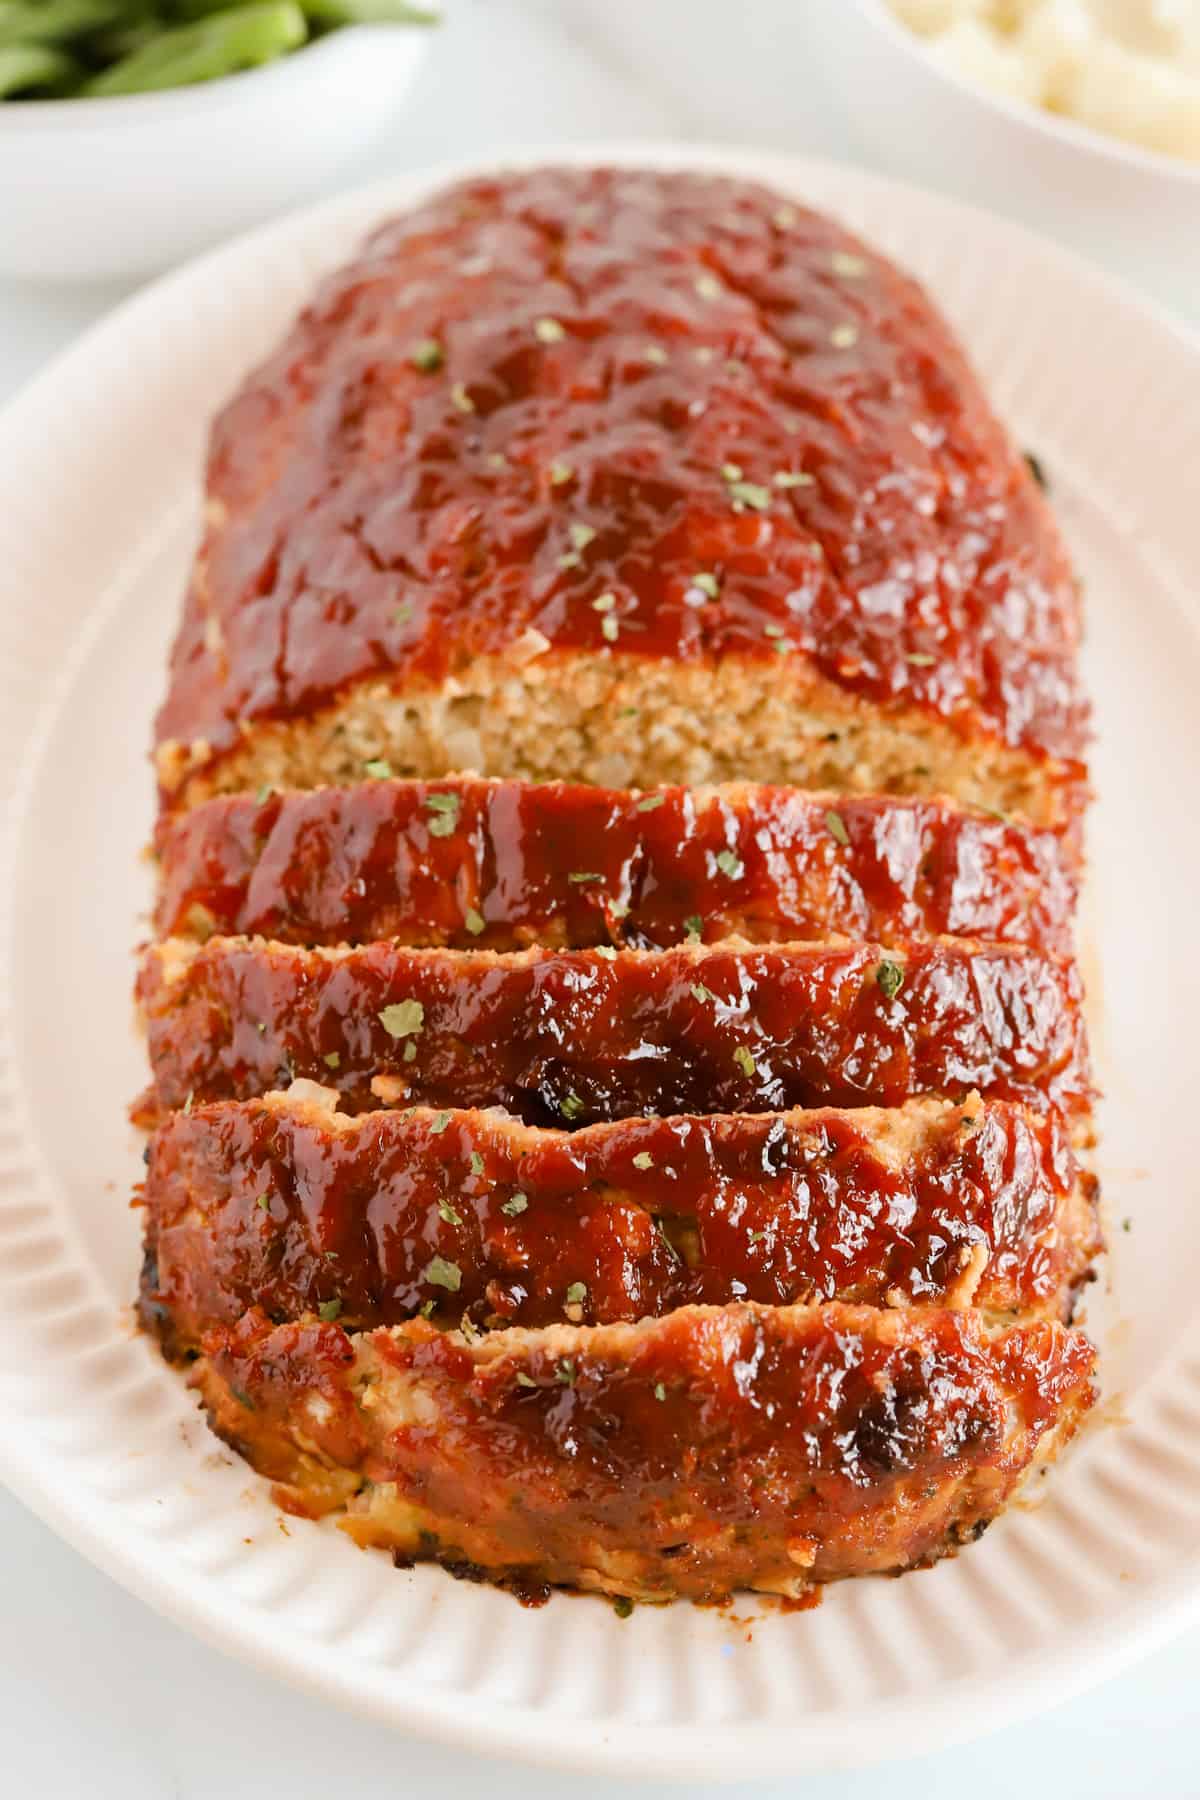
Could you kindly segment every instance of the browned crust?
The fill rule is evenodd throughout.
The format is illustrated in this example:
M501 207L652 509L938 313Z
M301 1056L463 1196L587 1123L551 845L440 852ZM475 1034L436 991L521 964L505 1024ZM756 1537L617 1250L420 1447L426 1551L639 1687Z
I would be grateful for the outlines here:
M584 1587L646 1599L721 1597L740 1587L798 1596L813 1582L916 1566L980 1532L1031 1465L1053 1455L1092 1403L1093 1349L1081 1335L1046 1322L989 1337L974 1315L926 1309L905 1313L836 1306L821 1308L687 1308L643 1325L497 1333L474 1346L422 1323L354 1338L316 1320L273 1328L258 1313L213 1338L193 1374L215 1429L275 1483L282 1504L313 1515L350 1506L344 1525L359 1542L390 1548L397 1556L471 1565L495 1581Z

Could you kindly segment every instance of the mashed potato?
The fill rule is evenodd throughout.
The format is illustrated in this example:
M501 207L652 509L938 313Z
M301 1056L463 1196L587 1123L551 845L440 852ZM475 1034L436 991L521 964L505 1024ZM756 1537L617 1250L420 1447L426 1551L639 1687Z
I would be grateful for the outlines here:
M888 0L894 14L927 41L929 57L949 73L996 94L1047 109L1108 134L1166 154L1200 161L1200 0Z

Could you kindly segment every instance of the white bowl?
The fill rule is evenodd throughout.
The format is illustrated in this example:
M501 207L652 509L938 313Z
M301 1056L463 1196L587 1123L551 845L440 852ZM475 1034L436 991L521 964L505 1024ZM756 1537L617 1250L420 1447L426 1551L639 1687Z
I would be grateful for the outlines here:
M263 68L190 87L127 97L19 102L0 107L0 275L52 279L99 279L153 272L316 193L392 119L426 52L430 34L423 28L356 26L338 30Z
M888 169L1029 223L1149 289L1168 303L1192 312L1200 310L1200 166L1141 149L1067 120L984 92L941 70L925 53L922 40L901 24L881 0L844 0L823 44L835 93L843 105L846 123L866 155Z

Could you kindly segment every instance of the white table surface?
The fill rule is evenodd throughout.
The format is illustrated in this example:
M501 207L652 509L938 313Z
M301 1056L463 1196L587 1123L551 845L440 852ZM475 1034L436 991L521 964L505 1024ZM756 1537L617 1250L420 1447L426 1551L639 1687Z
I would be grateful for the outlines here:
M420 1791L558 1800L568 1779L424 1746L324 1707L208 1650L119 1589L60 1542L14 1500L0 1492L0 1556L5 1624L0 1634L0 1795L88 1796L90 1800L228 1800L250 1795L314 1800L351 1792L362 1800ZM432 52L420 94L389 137L347 181L506 145L626 138L746 142L845 157L851 151L835 103L798 75L840 0L451 0L449 18ZM1200 1793L1200 1632L1199 1628L1121 1678L1041 1718L961 1749L859 1774L814 1774L753 1788L708 1791L831 1800L874 1793L884 1779L890 1800L1004 1796L1087 1795L1090 1800L1194 1800ZM0 286L0 402L130 290ZM572 1800L595 1800L617 1792L616 1782L572 1777ZM624 1800L663 1791L621 1782Z

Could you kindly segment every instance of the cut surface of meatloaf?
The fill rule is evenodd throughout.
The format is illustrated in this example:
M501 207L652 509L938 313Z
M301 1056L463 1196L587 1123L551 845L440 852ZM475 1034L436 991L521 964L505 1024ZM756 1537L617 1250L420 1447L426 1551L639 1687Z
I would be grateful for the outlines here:
M213 939L203 946L175 939L147 950L138 980L154 1083L138 1116L144 1119L191 1102L252 1097L303 1078L336 1086L349 1112L403 1101L466 1107L504 1106L532 1123L571 1124L650 1113L787 1110L796 1106L894 1104L923 1091L960 1097L970 1089L1083 1115L1092 1091L1075 965L1015 946L980 946L953 939L882 951L878 946L687 946L664 950L477 952L405 948L386 941L350 949L301 949L253 939Z
M1048 1320L991 1335L974 1312L807 1307L682 1308L661 1321L492 1333L473 1343L423 1322L349 1337L337 1324L310 1320L273 1327L259 1311L212 1337L193 1375L217 1431L274 1482L281 1503L311 1515L350 1505L345 1525L359 1541L521 1584L566 1584L647 1599L722 1597L741 1587L799 1596L811 1582L922 1564L980 1532L1031 1466L1053 1455L1092 1404L1093 1349L1083 1336Z
M626 785L753 778L860 791L944 793L1051 825L1073 817L1083 797L1086 711L1077 676L1078 594L1047 506L994 416L948 327L915 283L833 222L749 183L700 173L548 169L463 182L375 232L355 261L328 278L289 335L219 416L209 448L207 521L156 729L163 804L188 805L218 791L356 780L368 760L386 758L397 774L438 778L455 769Z
M913 1101L901 1108L637 1120L592 1126L574 1134L530 1129L499 1113L418 1109L347 1117L314 1098L277 1095L174 1113L151 1139L143 1196L146 1226L141 1316L175 1356L195 1349L212 1326L232 1324L254 1304L275 1320L331 1314L347 1329L396 1324L428 1309L442 1321L487 1326L609 1323L738 1299L770 1304L836 1299L879 1305L974 1305L991 1313L1067 1315L1099 1243L1093 1192L1057 1120L1000 1102Z
M582 786L458 778L433 784L374 778L348 788L226 797L163 820L157 838L160 880L156 925L159 936L259 935L294 944L353 943L394 936L410 944L505 949L532 943L571 948L607 943L649 947L738 936L756 941L823 939L834 933L884 943L948 934L1067 950L1077 883L1059 838L938 801L823 794L749 785L710 789L661 788L642 793Z

